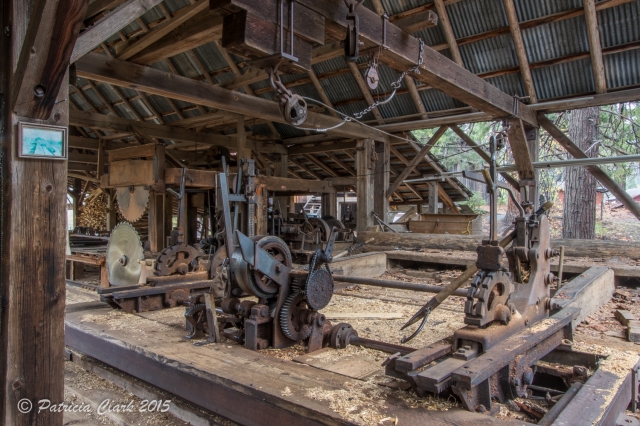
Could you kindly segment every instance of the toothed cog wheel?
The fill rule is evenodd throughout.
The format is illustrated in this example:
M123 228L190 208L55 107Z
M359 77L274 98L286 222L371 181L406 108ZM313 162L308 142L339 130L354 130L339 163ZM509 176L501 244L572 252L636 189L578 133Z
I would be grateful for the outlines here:
M307 315L310 311L304 294L297 292L292 294L287 298L282 307L280 313L280 323L282 332L290 339L296 341L301 341L307 339L310 335L312 331L312 326L306 322Z

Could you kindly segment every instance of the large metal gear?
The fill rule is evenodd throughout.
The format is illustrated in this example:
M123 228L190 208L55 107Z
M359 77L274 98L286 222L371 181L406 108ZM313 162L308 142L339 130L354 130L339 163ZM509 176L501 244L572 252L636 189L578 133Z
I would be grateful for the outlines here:
M144 254L142 244L136 231L128 222L122 222L115 227L111 234L107 248L106 263L110 285L119 286L134 285L138 284L142 270L142 266L139 260L144 260Z
M202 258L207 255L202 251L193 246L185 244L169 246L161 252L155 264L154 270L154 274L160 276L166 276L176 274L184 275L191 272L196 272L208 270L210 263Z
M306 282L305 293L308 305L312 309L317 311L326 307L331 300L333 294L334 282L332 275L328 270L322 268L310 272Z
M292 293L285 301L280 311L280 324L283 334L290 339L296 341L302 341L307 339L310 335L312 331L312 326L306 321L306 317L309 311L308 305L304 294L300 293Z
M124 218L128 221L134 223L141 219L147 207L149 200L149 190L142 186L128 186L130 187L116 188L116 198L119 209Z
M507 325L511 318L511 310L507 303L510 296L514 289L509 272L499 271L482 271L477 274L469 288L467 298L464 309L465 315L465 323L478 326L484 326L494 321L501 321Z

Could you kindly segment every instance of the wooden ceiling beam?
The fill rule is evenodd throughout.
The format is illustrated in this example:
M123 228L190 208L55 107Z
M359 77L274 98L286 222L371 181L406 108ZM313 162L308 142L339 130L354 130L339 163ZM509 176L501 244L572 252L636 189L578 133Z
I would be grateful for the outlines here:
M509 24L510 30L519 64L519 66L526 94L529 98L530 103L536 103L538 102L535 88L523 39L519 24L519 21L513 0L503 0L503 3Z
M596 93L599 94L607 93L607 84L603 58L602 48L598 23L595 0L583 0L584 5L585 15L587 34L589 42L591 60L592 64Z
M422 162L425 157L437 142L447 130L447 126L441 126L424 146L420 150L405 169L399 174L387 190L386 195L388 198L393 193L414 170L419 163Z
M215 13L210 11L206 11L179 26L163 37L135 55L129 61L143 65L149 65L191 50L211 42L222 39L222 17Z
M308 174L316 179L321 180L322 178L316 173L303 165L289 156L288 161L290 163L289 168L293 168L293 166L297 167Z
M169 14L166 20L152 29L138 40L130 43L118 51L116 56L122 60L128 60L141 52L145 49L166 36L192 18L207 11L209 6L209 0L198 0L198 1L186 7L175 13L172 18Z
M497 117L512 116L515 110L513 97L503 92L429 47L424 45L421 73L413 77L442 91L459 100ZM395 69L403 71L417 65L420 51L420 43L418 39L406 33L390 22L387 26L387 37L386 44L389 48L382 56L383 60ZM301 4L317 12L326 18L325 26L329 35L343 34L348 24L346 17L348 9L342 0L327 0L320 2L316 0L298 0ZM360 38L370 46L379 46L383 44L382 33L383 22L375 12L361 7L358 11L360 23ZM517 116L532 125L536 125L536 116L526 104L518 103Z
M131 88L148 93L229 111L234 112L281 123L286 123L277 104L271 101L216 87L181 76L169 75L161 71L116 59L112 59L100 54L90 53L77 62L78 76L85 78ZM389 136L357 123L350 122L327 132L350 138L369 138L381 141L389 141ZM329 128L341 123L340 119L316 113L310 112L304 126L311 128Z
M313 154L305 154L304 157L309 160L314 164L329 174L330 176L337 177L339 176L337 172L329 167L325 164L317 159Z
M161 2L163 0L131 0L119 6L87 29L79 36L72 53L71 58L71 63L73 63L86 54L93 50L110 37L134 21Z
M413 103L418 113L422 114L421 119L426 119L428 118L426 109L417 89L415 82L412 76L406 75L404 79L405 85L406 85Z

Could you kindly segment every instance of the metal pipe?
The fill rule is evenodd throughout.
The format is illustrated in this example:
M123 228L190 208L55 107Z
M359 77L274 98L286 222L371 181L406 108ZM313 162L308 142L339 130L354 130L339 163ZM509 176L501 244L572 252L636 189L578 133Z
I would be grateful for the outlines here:
M417 349L405 346L388 343L365 338L363 338L356 336L354 336L349 338L348 344L352 345L356 345L389 353L394 354L399 353L403 356L412 352L416 351Z
M589 158L539 162L533 162L534 169L559 168L585 166L597 166L605 164L623 163L636 162L640 162L640 153L633 155L626 155L606 157ZM432 176L415 179L405 180L403 182L408 183L434 181L438 181L450 176L462 175L462 171L447 172ZM517 171L516 164L508 164L496 168L496 172L510 172ZM479 169L468 171L475 173L481 173L483 169Z
M416 284L393 280L387 280L366 278L352 277L340 275L333 275L334 281L353 284L368 285L378 287L391 288L431 293L440 293L445 287L441 286L422 284ZM458 289L451 293L452 295L462 297L467 297L467 290Z
M548 426L552 424L566 407L572 400L576 396L578 392L581 388L583 384L580 382L575 382L563 396L558 401L544 416L537 424L543 426Z

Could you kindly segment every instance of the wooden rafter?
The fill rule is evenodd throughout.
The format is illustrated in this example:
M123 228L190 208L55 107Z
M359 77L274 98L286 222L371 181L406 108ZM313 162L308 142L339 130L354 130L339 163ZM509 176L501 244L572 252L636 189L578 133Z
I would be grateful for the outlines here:
M596 91L597 94L601 94L606 93L607 89L606 75L604 65L601 41L597 16L595 0L584 0L584 5L587 33L589 42L590 52Z
M339 176L336 171L332 169L322 162L317 159L313 154L308 154L304 155L304 157L309 160L318 167L326 172L331 176L337 177Z
M537 103L537 96L523 39L519 24L519 21L513 0L503 0L505 10L508 20L511 34L514 44L524 85L525 91L529 99L530 103Z
M372 106L375 102L367 84L358 67L354 62L346 62L350 70L352 75L361 91L368 105ZM376 107L371 110L372 113L378 124L384 124L384 120L378 108Z
M293 159L289 155L288 162L291 163L288 167L293 168L292 166L294 166L302 170L306 173L308 174L316 179L321 180L322 178L317 174L308 168L297 161Z
M443 0L434 0L435 6L439 17L439 21L443 31L453 59L460 66L464 67L464 63L461 55L459 49L453 29L446 10L446 7Z
M411 76L407 75L404 79L406 85L410 95L413 103L418 113L422 114L420 118L425 119L427 118L427 111L421 98L418 92L415 82Z
M103 42L141 16L163 0L131 0L119 6L90 27L79 36L72 53L71 59L71 63L73 63L83 56L97 47Z

